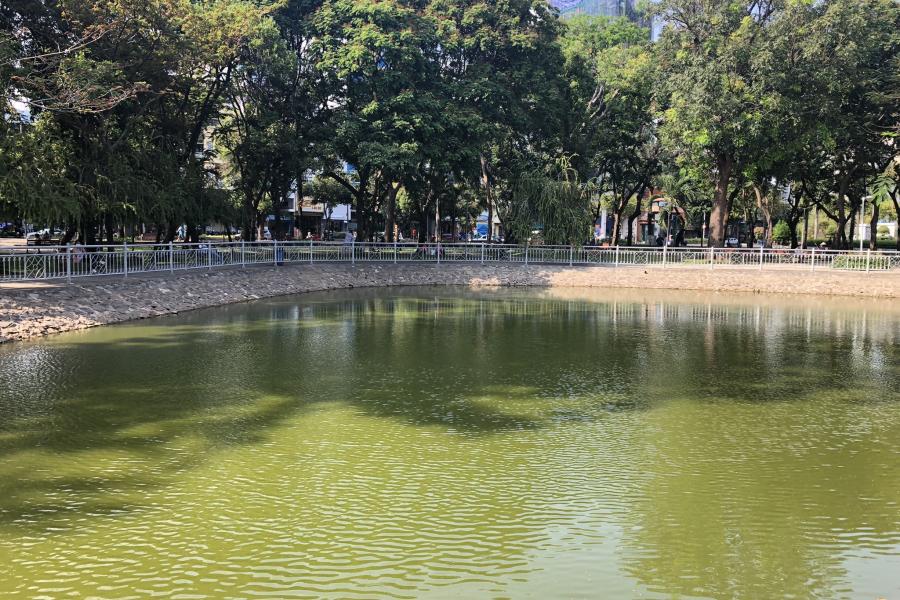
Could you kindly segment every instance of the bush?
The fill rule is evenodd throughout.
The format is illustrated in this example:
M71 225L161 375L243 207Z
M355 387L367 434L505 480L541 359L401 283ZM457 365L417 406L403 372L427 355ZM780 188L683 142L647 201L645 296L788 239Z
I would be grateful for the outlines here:
M773 227L772 238L774 242L781 244L788 244L791 240L791 235L790 228L785 221L780 221Z
M877 236L882 238L886 238L890 236L890 228L886 225L879 225L877 229Z
M835 256L832 263L832 268L846 270L864 270L868 267L871 270L890 270L892 266L891 259L886 256L872 255L867 257L864 255L861 254L857 255L843 255Z

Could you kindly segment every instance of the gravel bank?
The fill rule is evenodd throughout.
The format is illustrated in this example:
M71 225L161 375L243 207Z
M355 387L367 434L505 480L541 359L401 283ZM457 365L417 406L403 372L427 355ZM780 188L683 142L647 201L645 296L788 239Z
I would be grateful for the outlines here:
M878 298L900 298L900 275L893 273L809 272L747 269L669 268L645 268L563 267L496 264L406 264L324 264L185 272L174 275L167 273L125 278L111 277L77 280L70 285L64 282L0 285L0 343L27 339L55 333L274 296L343 288L415 285L512 286L537 286L557 288L588 288L593 287L698 290L713 292L742 292L778 294L802 294Z

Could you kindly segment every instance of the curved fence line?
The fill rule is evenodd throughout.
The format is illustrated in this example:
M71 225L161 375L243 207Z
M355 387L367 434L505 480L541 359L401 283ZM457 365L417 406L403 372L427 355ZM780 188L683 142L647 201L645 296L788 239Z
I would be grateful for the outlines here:
M409 243L341 243L294 241L289 242L265 241L188 244L134 244L83 246L77 245L10 248L0 250L0 281L31 281L105 275L119 275L266 264L333 262L430 263L511 263L545 265L599 265L613 267L651 266L708 268L735 267L764 269L827 270L866 272L900 272L900 251L835 251L812 249L759 249L543 246L511 245L478 243L425 244Z

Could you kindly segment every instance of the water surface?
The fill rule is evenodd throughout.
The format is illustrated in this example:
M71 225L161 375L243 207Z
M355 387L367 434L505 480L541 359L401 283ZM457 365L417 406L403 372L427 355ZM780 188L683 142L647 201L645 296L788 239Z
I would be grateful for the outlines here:
M778 300L768 297L627 292L471 292L424 289L315 293L81 332L0 348L0 595L114 597L152 594L192 597L769 597L900 598L900 309L871 302Z

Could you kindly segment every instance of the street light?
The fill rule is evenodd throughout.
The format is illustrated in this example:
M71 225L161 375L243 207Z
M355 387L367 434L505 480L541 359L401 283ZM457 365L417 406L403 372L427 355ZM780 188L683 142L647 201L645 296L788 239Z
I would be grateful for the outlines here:
M706 212L704 208L702 215L701 230L701 247L705 247L706 243L705 244L706 222Z
M665 244L664 244L667 248L670 244L671 238L671 210L669 210L667 214Z

